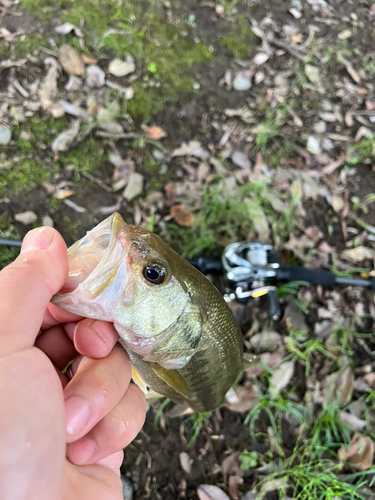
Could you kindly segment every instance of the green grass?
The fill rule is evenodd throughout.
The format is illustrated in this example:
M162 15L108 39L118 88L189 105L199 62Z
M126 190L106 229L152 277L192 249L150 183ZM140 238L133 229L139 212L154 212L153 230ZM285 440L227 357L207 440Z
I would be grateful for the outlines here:
M192 258L196 256L207 255L220 251L226 246L232 242L257 238L259 229L264 230L264 226L259 226L260 221L268 228L269 238L278 242L283 239L287 239L295 223L294 201L290 202L285 212L281 215L275 212L269 200L270 196L279 197L270 187L268 178L261 178L259 181L242 186L236 185L229 189L225 188L225 184L218 182L205 187L196 215L196 219L193 225L189 227L180 227L173 223L166 224L172 242L178 242L175 246L176 250L185 258Z
M226 34L219 38L219 42L222 46L226 47L232 56L239 59L246 59L255 48L257 43L257 40L252 30L249 20L245 17L239 14L237 14L234 27Z
M305 368L305 375L308 376L311 370L311 366L312 360L317 358L320 355L325 357L333 361L337 361L337 357L332 354L318 339L308 338L308 333L305 331L303 332L291 330L286 340L285 347L289 354L286 359L290 358L301 363Z

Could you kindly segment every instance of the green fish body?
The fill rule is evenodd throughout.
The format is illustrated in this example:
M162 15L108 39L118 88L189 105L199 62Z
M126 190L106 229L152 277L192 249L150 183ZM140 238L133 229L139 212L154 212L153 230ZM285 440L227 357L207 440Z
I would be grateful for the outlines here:
M227 392L243 369L242 335L234 316L221 295L205 276L178 255L158 236L146 230L126 224L116 212L68 249L69 265L69 275L66 284L53 301L59 307L83 316L113 322L119 334L121 343L128 353L133 366L133 379L146 393L152 391L200 412L212 410L221 405Z

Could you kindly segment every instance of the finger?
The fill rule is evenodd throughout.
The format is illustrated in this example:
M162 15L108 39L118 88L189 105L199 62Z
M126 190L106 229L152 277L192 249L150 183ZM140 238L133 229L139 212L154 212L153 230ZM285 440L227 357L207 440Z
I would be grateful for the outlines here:
M74 334L74 340L75 348L82 354L91 358L103 358L109 354L118 340L118 335L112 323L90 319L86 318L79 322L76 327Z
M43 319L42 328L45 329L49 328L57 324L71 322L76 322L83 318L82 317L70 312L66 311L51 303L49 303Z
M129 359L125 351L120 346L116 346L107 357L99 360L95 360L88 358L83 358L78 367L77 372L64 391L67 429L67 442L71 442L80 438L88 432L120 401L129 385L131 374L131 367Z
M62 325L57 325L45 331L36 339L35 346L42 350L59 370L63 370L67 366L69 362L77 357L78 353L74 347L74 345L68 337Z
M51 298L62 286L66 280L68 271L68 263L66 246L60 234L52 228L43 227L29 232L24 239L20 256L15 261L0 272L0 288L2 292L0 304L0 352L1 356L32 346L40 329L47 306Z
M123 449L119 451L114 453L98 461L97 464L108 468L120 476L120 468L122 464L124 458L124 454Z
M124 448L135 438L141 429L144 423L146 414L146 402L143 392L136 386L131 383L124 396L115 408L104 417L90 432L80 439L67 445L67 455L70 461L78 465L82 465L95 463Z

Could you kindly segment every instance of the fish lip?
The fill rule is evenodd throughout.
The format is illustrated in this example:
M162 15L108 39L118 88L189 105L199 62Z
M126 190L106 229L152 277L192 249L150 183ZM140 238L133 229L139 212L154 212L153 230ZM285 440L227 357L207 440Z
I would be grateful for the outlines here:
M130 234L126 224L123 220L120 214L116 212L90 231L68 249L68 259L73 266L70 270L67 282L58 294L54 296L52 302L57 305L62 304L67 305L70 299L75 303L83 301L77 299L81 293L83 298L91 301L104 293L106 289L115 280L119 268L121 267L123 279L127 274L127 256L130 243ZM99 239L105 237L101 243L102 247L102 254L95 264L95 258L92 270L87 262L87 254L90 249L92 255L95 255L95 248ZM78 272L78 278L74 281L74 260L78 269L81 262L83 267L87 272L86 276L82 272L83 277L80 281ZM96 315L92 312L89 317L93 317ZM73 279L69 285L69 277ZM92 245L94 250L89 247ZM68 291L64 291L67 287ZM108 280L108 275L111 275ZM107 235L108 240L105 239ZM96 305L100 308L99 304Z

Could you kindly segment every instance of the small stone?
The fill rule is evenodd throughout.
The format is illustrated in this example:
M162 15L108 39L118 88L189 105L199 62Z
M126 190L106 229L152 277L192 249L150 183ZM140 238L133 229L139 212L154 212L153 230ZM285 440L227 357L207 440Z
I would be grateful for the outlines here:
M188 474L190 474L192 469L192 466L194 462L192 458L185 452L181 452L179 455L179 459L181 468Z
M318 155L322 153L319 140L313 136L309 136L307 141L307 145L306 148L309 153L313 155Z
M143 175L140 174L136 172L132 174L129 177L128 183L125 189L123 194L124 198L128 201L130 201L141 194L142 194L143 191L144 179Z
M88 67L86 71L86 81L87 85L91 88L99 88L105 85L105 74L103 70L97 65L93 64L89 66Z
M42 225L45 226L50 227L54 227L54 223L52 218L48 215L46 215L42 217Z
M342 211L344 207L344 201L342 197L338 195L333 195L332 198L331 204L335 212L338 213Z
M65 90L67 90L69 92L77 92L82 86L82 79L76 76L72 75L71 75L66 85L65 86Z
M0 145L7 145L11 141L12 133L11 128L4 124L0 124Z
M326 133L327 127L327 125L325 121L321 120L314 124L313 129L317 134L322 134Z
M254 63L257 65L261 65L265 63L269 59L269 55L265 53L261 52L262 53L258 53L254 58Z
M125 61L121 60L122 59L117 58L111 61L109 65L108 72L113 75L118 77L122 77L134 72L135 70L135 64L133 58L129 55L125 57Z
M83 75L85 72L85 66L80 56L74 48L65 44L60 47L59 54L60 63L67 74L71 75Z
M249 90L252 86L252 84L250 78L243 72L239 73L239 75L238 73L233 82L233 89L237 91L245 91Z
M32 211L28 211L20 213L19 213L15 215L15 220L25 225L29 225L33 223L37 220L38 216Z

